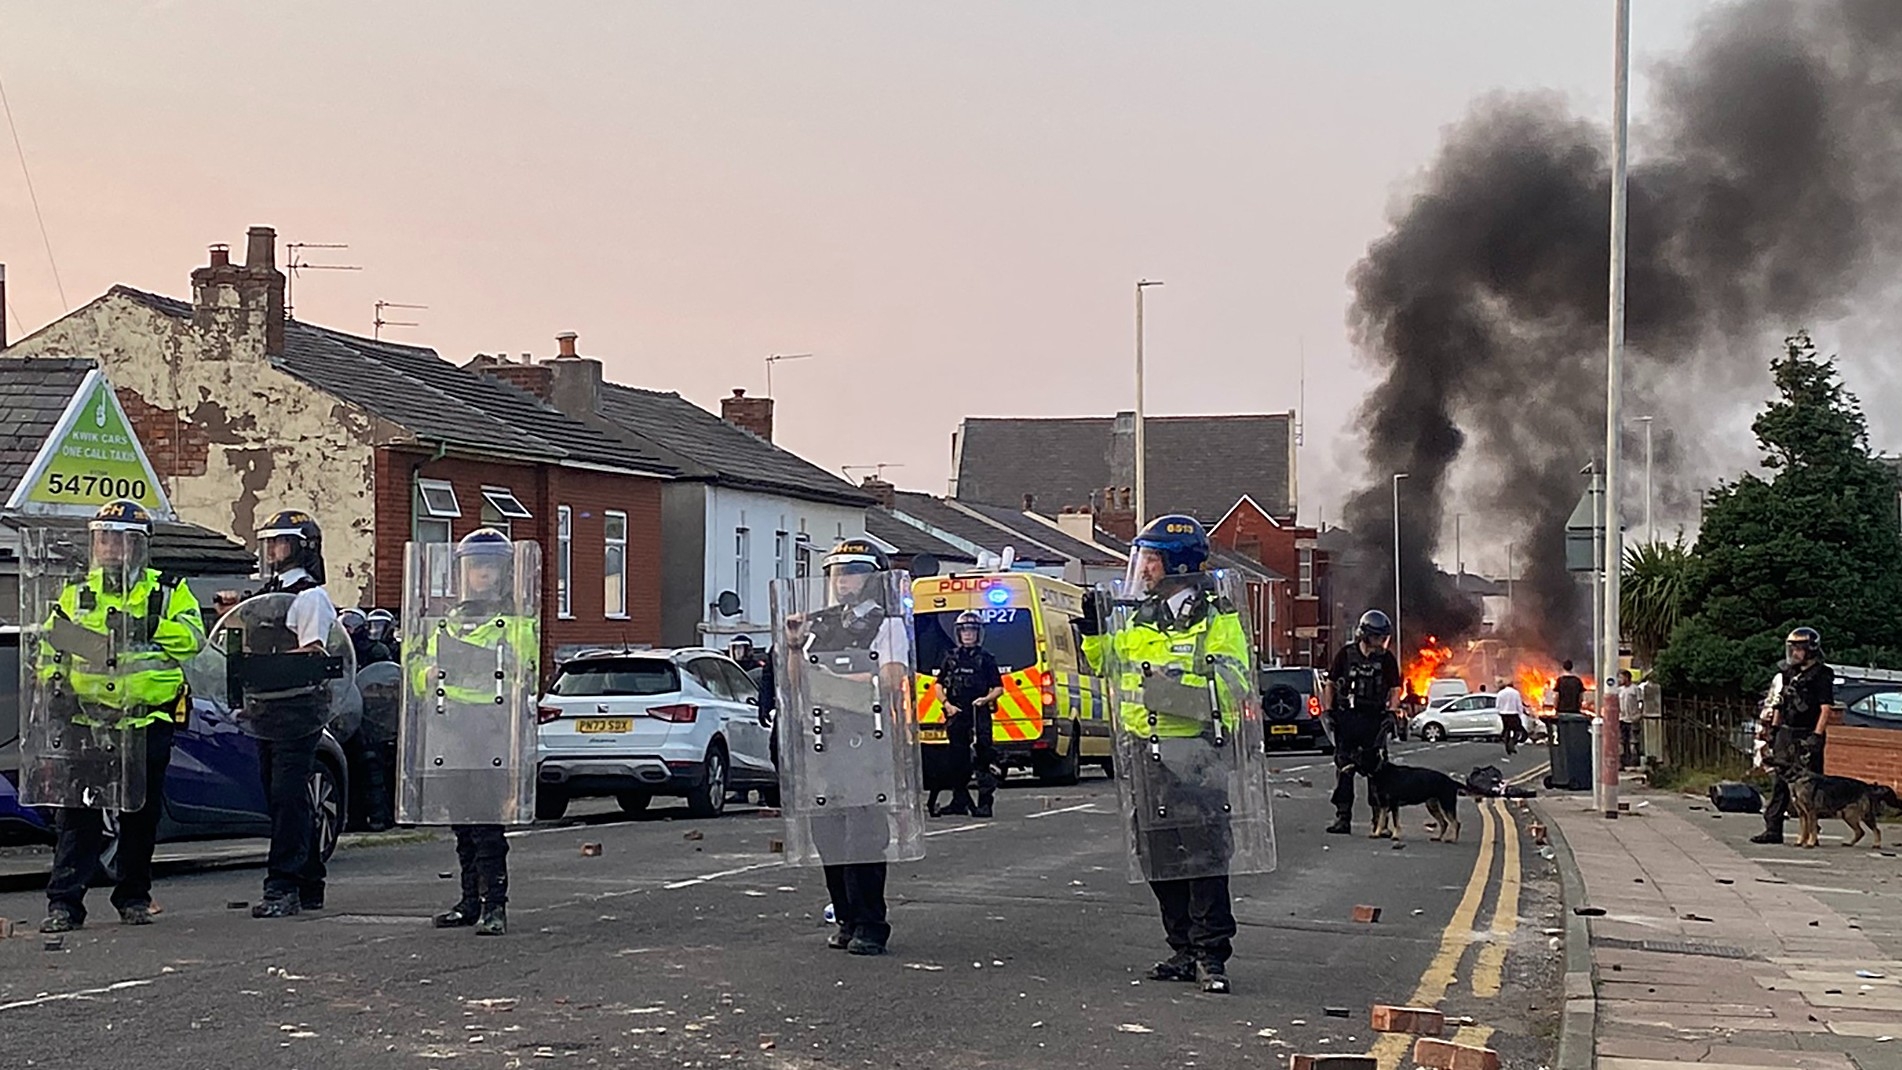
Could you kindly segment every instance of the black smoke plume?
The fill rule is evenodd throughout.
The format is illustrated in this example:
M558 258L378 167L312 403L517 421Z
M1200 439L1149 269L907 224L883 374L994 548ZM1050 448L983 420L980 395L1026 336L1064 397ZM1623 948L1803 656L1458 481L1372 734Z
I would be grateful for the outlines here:
M1446 640L1473 634L1479 611L1432 564L1456 464L1465 477L1459 509L1516 546L1521 578L1509 627L1558 656L1586 659L1590 593L1565 570L1562 527L1586 483L1580 468L1603 454L1610 172L1608 125L1575 117L1554 96L1516 95L1483 99L1453 129L1393 224L1352 273L1351 333L1384 376L1358 415L1370 483L1350 499L1343 519L1357 541L1356 566L1344 580L1363 605L1392 606L1392 473L1400 471L1406 645L1430 631ZM1726 460L1748 451L1747 421L1737 418L1767 366L1763 340L1817 319L1841 316L1895 258L1902 190L1902 2L1750 0L1709 15L1687 55L1656 71L1650 110L1633 124L1628 188L1626 415L1657 414L1656 467L1660 502L1694 501L1702 443L1723 435ZM1642 473L1642 431L1634 426L1624 445L1630 502Z

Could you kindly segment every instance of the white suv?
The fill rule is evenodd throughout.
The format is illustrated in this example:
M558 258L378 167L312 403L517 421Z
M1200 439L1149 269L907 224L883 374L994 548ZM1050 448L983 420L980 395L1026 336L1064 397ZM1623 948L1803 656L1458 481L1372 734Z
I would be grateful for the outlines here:
M669 650L586 652L563 663L539 708L538 818L557 819L575 797L613 795L628 814L642 812L655 795L684 796L694 817L720 816L730 793L758 788L767 804L777 803L778 781L772 750L771 718L760 713L757 686L739 666L723 654L706 648Z

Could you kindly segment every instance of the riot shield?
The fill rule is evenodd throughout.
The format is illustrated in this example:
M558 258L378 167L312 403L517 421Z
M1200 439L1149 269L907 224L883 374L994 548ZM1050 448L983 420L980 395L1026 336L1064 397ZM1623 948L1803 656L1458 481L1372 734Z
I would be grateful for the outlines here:
M1130 849L1131 881L1160 881L1267 872L1276 866L1261 712L1247 598L1239 577L1228 571L1165 579L1157 590L1116 599L1104 618L1105 660L1115 696L1115 765Z
M333 621L320 650L304 650L292 618L297 596L282 591L253 596L231 609L213 628L206 657L222 664L222 693L216 696L232 709L245 733L269 741L298 739L316 733L340 717L347 717L355 695L355 651L342 625Z
M362 697L362 714L360 725L365 743L375 745L386 745L396 741L402 701L402 669L397 663L385 661L372 664L359 669L356 679L358 690Z
M521 825L534 821L540 652L541 559L538 543L518 540L507 555L485 562L492 574L477 572L474 559L455 561L456 545L410 543L405 555L404 634L399 739L398 823L409 825L488 824Z
M129 703L127 679L134 665L157 649L145 632L146 612L127 613L121 606L143 576L143 561L94 562L88 530L23 529L20 556L20 760L18 796L25 805L128 811L142 807L146 794L143 731L121 725L126 718L146 711Z
M787 824L786 861L799 865L912 861L924 857L922 792L914 697L909 576L899 571L836 578L861 585L846 597L831 596L826 578L780 579L772 585L774 671L778 697L782 810Z

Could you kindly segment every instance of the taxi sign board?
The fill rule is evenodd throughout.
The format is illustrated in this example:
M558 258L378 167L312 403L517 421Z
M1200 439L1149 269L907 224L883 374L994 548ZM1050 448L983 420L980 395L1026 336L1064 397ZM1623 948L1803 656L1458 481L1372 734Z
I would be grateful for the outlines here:
M120 500L136 501L159 519L175 519L169 499L130 425L109 381L98 368L86 375L21 481L5 504L6 512L22 515L90 517L103 503Z

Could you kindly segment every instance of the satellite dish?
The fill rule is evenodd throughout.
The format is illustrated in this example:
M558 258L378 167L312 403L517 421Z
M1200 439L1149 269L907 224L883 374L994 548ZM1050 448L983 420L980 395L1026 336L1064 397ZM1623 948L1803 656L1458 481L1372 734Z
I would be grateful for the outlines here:
M918 553L911 558L910 574L915 577L926 577L938 575L940 569L940 562L932 555L928 553Z
M731 617L739 614L742 607L739 596L731 590L720 593L715 604L716 609L722 616Z

